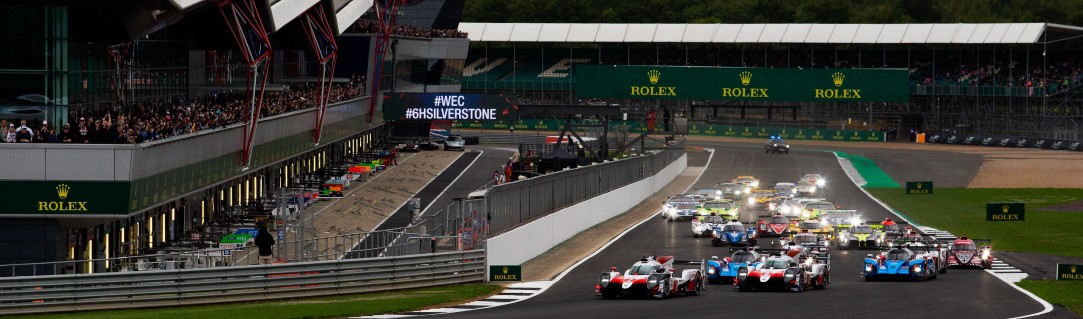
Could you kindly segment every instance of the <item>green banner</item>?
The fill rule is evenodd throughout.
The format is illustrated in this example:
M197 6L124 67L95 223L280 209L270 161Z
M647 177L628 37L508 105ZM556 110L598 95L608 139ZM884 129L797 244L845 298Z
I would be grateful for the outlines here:
M690 135L760 138L766 139L773 135L792 140L818 140L841 141L872 141L876 142L883 141L884 132L878 131L846 130L778 128L751 126L736 126L701 124L693 124L688 127ZM514 123L516 131L527 132L531 130L546 131L558 131L561 127L563 121L551 119L525 119L518 121L453 121L455 128L488 129L509 131L509 124ZM629 132L640 133L645 131L645 123L633 121L610 121L610 126L629 125Z
M0 208L0 214L39 215L71 216L78 215L123 215L129 212L127 204L129 199L131 183L127 182L58 181L0 181L1 187L6 191L0 192L0 202L4 203Z
M518 107L517 97L513 94L478 94L456 93L388 93L385 97L382 109L385 121L402 120L436 120L479 121L492 121L497 120L508 121L516 118Z
M1025 221L1025 207L1024 203L987 203L987 207L986 211L987 217L987 221Z
M1083 265L1067 264L1057 264L1057 280L1083 280Z
M490 275L489 277L489 281L522 281L521 266L517 265L489 265L489 271Z
M905 69L827 69L749 68L648 66L622 66L578 65L576 74L575 91L579 98L638 98L769 101L810 102L881 102L904 103L909 101L908 82L909 72Z
M917 182L906 182L906 194L933 194L934 189L934 185L932 181L919 181Z

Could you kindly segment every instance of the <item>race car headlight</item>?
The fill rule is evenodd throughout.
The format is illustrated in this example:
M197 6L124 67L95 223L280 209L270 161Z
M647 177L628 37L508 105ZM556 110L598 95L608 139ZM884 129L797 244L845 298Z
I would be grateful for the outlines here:
M720 190L716 190L716 195L721 195L724 193Z
M737 277L742 280L748 275L748 269L746 268L740 268L738 272Z
M747 203L750 205L754 205L755 203L755 198L750 197L747 199Z
M794 269L787 269L784 275L784 279L787 281L793 280L796 276L796 270Z
M785 145L785 146L787 149L791 147L789 145Z
M759 187L759 182L757 181L755 181L750 184L753 187Z
M812 186L810 191L811 193L815 193L817 191L817 187L816 186Z
M915 272L921 272L921 265L914 265L913 270Z
M737 190L735 190L734 193L735 195L739 195L741 194L741 190L739 189Z
M716 271L714 267L710 267L708 270L709 275L710 274L714 274Z
M850 220L851 225L859 225L863 222L862 221L859 217L855 217Z
M983 250L981 259L988 259L990 255L990 251L988 250Z
M825 186L826 182L827 181L820 179L822 180L817 180L816 185L820 187L821 187Z
M776 209L777 205L774 203L770 203L768 206L770 210L772 210Z
M801 216L804 220L805 219L809 218L809 212L805 211L802 211Z
M600 282L603 287L608 285L610 281L610 274L603 274L600 280Z
M647 284L648 287L653 287L658 286L659 282L659 278L653 276L648 279Z
M866 264L865 268L865 272L872 272L874 268L872 265Z

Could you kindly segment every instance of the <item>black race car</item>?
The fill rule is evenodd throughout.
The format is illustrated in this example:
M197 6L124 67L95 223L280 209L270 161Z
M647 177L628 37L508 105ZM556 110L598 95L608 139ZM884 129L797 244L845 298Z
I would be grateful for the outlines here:
M788 154L790 147L786 142L779 137L775 136L772 136L769 141L765 145L765 153L784 153Z

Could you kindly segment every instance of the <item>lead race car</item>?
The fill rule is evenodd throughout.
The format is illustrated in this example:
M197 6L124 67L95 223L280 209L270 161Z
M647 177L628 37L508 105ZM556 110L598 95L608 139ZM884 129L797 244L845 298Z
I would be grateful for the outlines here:
M609 272L603 272L595 288L595 294L607 299L619 296L640 296L661 299L678 294L697 295L704 291L706 278L704 275L706 264L704 260L680 262L688 264L699 265L699 269L684 269L679 271L681 276L677 276L678 270L673 268L674 261L673 256L648 256L635 263L623 273L618 272L616 267L612 267Z
M748 291L756 289L778 289L798 292L811 288L826 289L830 281L830 262L829 257L818 258L814 257L806 257L800 264L798 259L779 253L769 257L762 263L754 267L744 267L740 268L734 282L737 291Z

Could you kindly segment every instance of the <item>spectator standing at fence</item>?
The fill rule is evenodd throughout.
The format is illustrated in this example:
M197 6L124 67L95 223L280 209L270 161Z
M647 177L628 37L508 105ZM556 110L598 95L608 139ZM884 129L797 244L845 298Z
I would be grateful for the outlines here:
M647 129L649 133L654 131L655 123L655 113L654 109L652 109L648 112L647 117L648 125Z
M255 239L255 244L258 248L259 264L271 264L273 261L273 251L272 249L275 244L275 239L268 231L266 225L260 225L258 233Z

